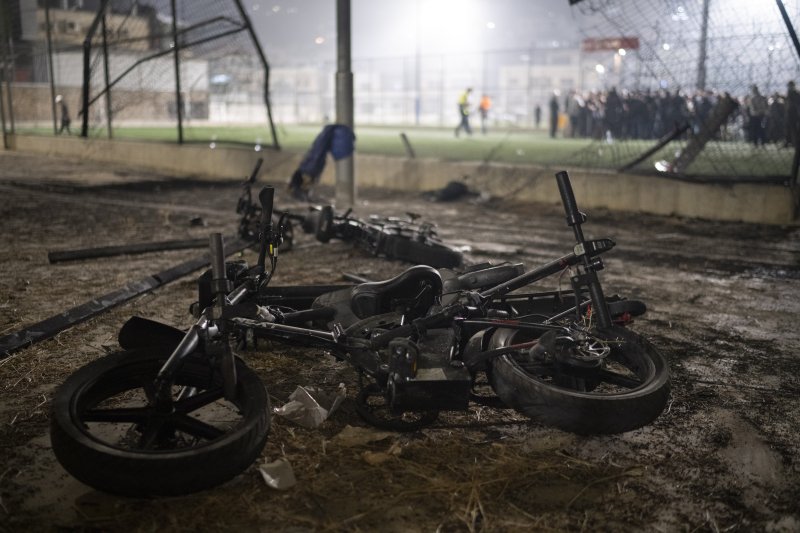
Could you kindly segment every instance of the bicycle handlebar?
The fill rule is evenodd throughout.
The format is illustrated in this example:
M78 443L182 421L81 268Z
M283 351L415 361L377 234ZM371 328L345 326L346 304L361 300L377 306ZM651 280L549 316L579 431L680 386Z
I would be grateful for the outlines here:
M559 190L566 213L568 225L573 226L579 225L585 221L585 215L578 210L576 201L569 177L567 171L561 171L556 174L556 178Z
M259 194L259 200L261 204L262 210L261 223L263 227L266 224L270 224L272 216L274 199L274 188L270 187L263 187Z
M263 187L259 194L259 199L262 208L260 226L259 228L260 232L259 238L260 242L260 246L258 258L258 268L260 273L264 273L265 269L265 265L268 248L272 246L270 234L272 230L272 216L274 197L274 188L270 187Z

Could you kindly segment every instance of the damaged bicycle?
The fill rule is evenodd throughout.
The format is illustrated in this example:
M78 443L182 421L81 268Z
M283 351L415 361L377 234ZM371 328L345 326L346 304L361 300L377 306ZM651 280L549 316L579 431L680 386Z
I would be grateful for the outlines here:
M76 478L100 490L135 496L157 496L183 494L215 486L243 472L261 453L270 429L270 405L264 382L236 353L264 339L321 349L350 364L358 372L360 388L355 399L357 412L370 424L399 431L414 431L434 423L441 411L464 411L474 402L491 402L516 410L544 424L580 434L624 433L651 423L663 410L670 392L667 363L652 344L626 326L646 309L642 302L606 295L597 274L605 267L601 256L616 245L610 238L586 239L582 227L587 217L578 209L567 172L558 172L556 180L575 242L570 252L528 272L521 264L477 265L459 270L418 265L389 280L345 286L275 286L269 283L277 267L283 220L272 221L274 190L266 186L260 191L259 251L256 265L226 261L220 234L210 236L211 268L199 278L194 324L186 331L141 317L132 317L119 332L119 343L123 350L92 362L72 374L56 392L52 405L51 438L57 459ZM544 292L531 289L549 279L557 286ZM495 397L476 392L489 386ZM569 279L569 288L561 288L563 278Z

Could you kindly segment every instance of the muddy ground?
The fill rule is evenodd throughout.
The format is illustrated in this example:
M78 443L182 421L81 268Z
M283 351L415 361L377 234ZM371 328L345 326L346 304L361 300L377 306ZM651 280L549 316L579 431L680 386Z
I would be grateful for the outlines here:
M217 488L185 497L139 500L106 495L81 484L65 472L52 454L48 433L49 404L56 388L75 369L118 348L115 334L134 313L184 327L192 322L187 308L196 295L192 274L0 360L0 529L11 531L76 530L450 531L799 531L800 523L800 229L681 219L594 211L584 229L590 237L610 236L618 242L601 275L607 292L645 300L649 312L634 324L668 359L672 377L672 395L663 414L651 425L622 435L582 437L549 428L510 411L473 405L468 412L445 414L433 427L409 434L371 434L364 442L346 442L336 438L347 426L367 428L354 411L355 377L353 370L318 351L270 344L242 355L266 383L273 406L282 405L297 385L315 385L334 390L341 381L348 385L348 399L319 429L307 430L277 416L260 459L240 476ZM198 250L173 251L49 265L47 251L144 241L206 237L211 231L234 232L237 180L210 182L172 179L131 169L0 152L0 335L4 335L199 254ZM420 196L361 190L357 214L419 212L438 223L440 234L451 243L471 246L467 261L523 261L529 268L570 251L572 236L559 205L518 205L507 199L431 204ZM282 255L274 284L339 283L343 270L378 279L401 272L407 264L372 257L343 242L320 243L299 233L294 250ZM257 466L281 457L290 461L299 483L283 493L265 486ZM300 209L279 190L276 205ZM206 225L190 224L198 216ZM253 251L243 256L254 263Z

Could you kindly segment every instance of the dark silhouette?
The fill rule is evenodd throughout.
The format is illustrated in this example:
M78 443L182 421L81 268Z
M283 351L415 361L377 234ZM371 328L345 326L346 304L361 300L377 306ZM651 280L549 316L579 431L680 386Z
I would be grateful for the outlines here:
M558 102L557 95L554 93L550 100L549 104L550 116L550 137L555 138L558 125L558 118L559 106Z
M57 133L60 134L65 130L67 131L67 134L71 134L70 126L71 120L69 113L68 107L65 102L62 95L57 95L55 100L60 107L60 112L61 118L60 123L60 127Z

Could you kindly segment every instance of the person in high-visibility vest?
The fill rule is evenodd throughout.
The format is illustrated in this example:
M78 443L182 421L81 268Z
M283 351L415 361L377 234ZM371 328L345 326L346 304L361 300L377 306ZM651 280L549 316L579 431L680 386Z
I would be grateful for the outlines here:
M487 134L487 127L489 110L491 109L492 103L490 98L487 94L483 94L480 101L479 106L480 115L481 119L481 130L484 135Z
M470 136L472 132L469 122L470 106L470 96L473 88L467 88L461 95L458 100L458 109L460 117L460 122L455 131L455 136L458 137L462 128Z

